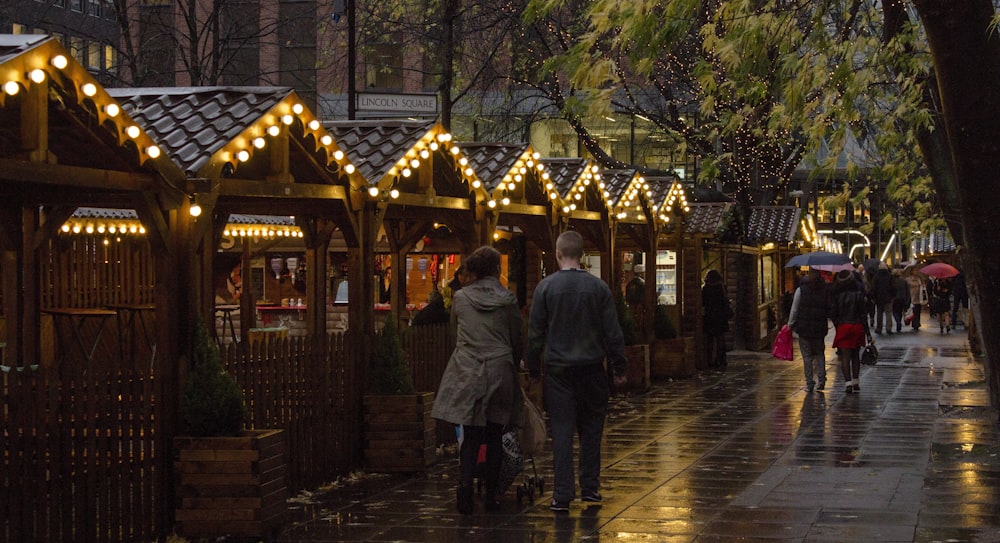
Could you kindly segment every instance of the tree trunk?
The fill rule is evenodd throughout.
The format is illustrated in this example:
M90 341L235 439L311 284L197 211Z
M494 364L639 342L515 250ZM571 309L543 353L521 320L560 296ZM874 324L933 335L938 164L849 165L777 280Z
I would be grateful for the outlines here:
M970 0L959 2L948 0L913 0L926 30L938 81L942 118L952 154L965 238L959 241L968 253L964 261L968 264L965 270L978 330L996 330L1000 322L1000 237L996 235L995 213L1000 207L1000 176L995 163L1000 147L1000 83L1000 38L990 24L996 10L990 0ZM992 405L1000 407L1000 376L996 361L1000 353L1000 335L986 333L981 336L987 359L986 370Z

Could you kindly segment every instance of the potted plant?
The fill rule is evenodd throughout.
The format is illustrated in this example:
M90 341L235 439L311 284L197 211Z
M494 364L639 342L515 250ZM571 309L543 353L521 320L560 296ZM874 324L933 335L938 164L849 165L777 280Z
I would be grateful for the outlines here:
M650 382L649 344L639 343L640 339L630 312L625 303L624 298L619 292L615 299L619 324L622 330L625 344L625 354L628 361L627 383L622 391L628 391L639 392L648 389Z
M381 332L377 335L369 369L368 393L363 396L364 419L364 462L367 470L378 472L413 472L422 471L435 460L436 423L430 414L433 406L434 392L415 392L411 369L407 361L407 355L403 349L396 314L390 314L386 319Z
M218 537L228 535L251 537L267 537L276 531L285 521L287 514L286 456L283 430L244 430L244 421L247 414L243 395L237 383L223 368L218 348L203 321L196 324L190 375L185 388L182 405L183 435L174 436L173 443L177 501L175 515L177 532L186 537Z
M653 319L654 340L650 346L650 370L653 378L671 378L688 377L695 374L694 339L690 337L679 337L668 306L664 304L658 304L654 310Z

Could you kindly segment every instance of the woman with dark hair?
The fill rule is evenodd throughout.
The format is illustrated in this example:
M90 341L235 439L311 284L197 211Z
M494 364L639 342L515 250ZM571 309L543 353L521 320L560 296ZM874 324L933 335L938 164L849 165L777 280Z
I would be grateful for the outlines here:
M725 334L729 328L728 321L733 315L732 309L726 293L721 274L715 269L710 269L705 276L702 292L702 308L703 332L705 336L706 356L709 367L723 370L727 368Z
M850 270L843 270L837 273L834 284L831 311L831 319L835 326L835 335L832 346L837 349L842 373L845 380L845 391L849 394L860 390L860 352L866 341L871 343L872 339L868 321L868 302L865 294L860 290L858 278Z
M463 440L460 450L460 474L457 492L457 510L463 514L471 514L473 510L473 482L480 446L486 444L485 489L486 510L498 508L498 481L503 452L502 435L504 427L511 423L513 413L519 409L522 398L517 381L517 361L522 359L521 316L515 295L499 282L501 254L491 247L484 246L472 253L463 263L465 273L462 286L454 295L451 311L451 322L455 331L456 343L440 384L432 412L434 418L462 426Z

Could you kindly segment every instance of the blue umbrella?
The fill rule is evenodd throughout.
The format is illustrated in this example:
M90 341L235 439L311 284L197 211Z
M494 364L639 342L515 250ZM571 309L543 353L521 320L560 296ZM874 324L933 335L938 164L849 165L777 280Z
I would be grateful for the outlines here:
M813 252L797 255L788 260L785 265L786 268L791 268L809 266L832 266L851 263L851 259L847 255L823 251L815 251Z

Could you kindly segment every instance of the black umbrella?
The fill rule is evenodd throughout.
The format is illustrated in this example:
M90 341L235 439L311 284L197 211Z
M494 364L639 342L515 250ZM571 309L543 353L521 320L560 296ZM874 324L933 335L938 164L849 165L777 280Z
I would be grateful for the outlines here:
M808 266L830 266L850 263L851 259L847 255L823 251L813 251L815 252L806 253L794 256L786 262L785 267L790 268Z

